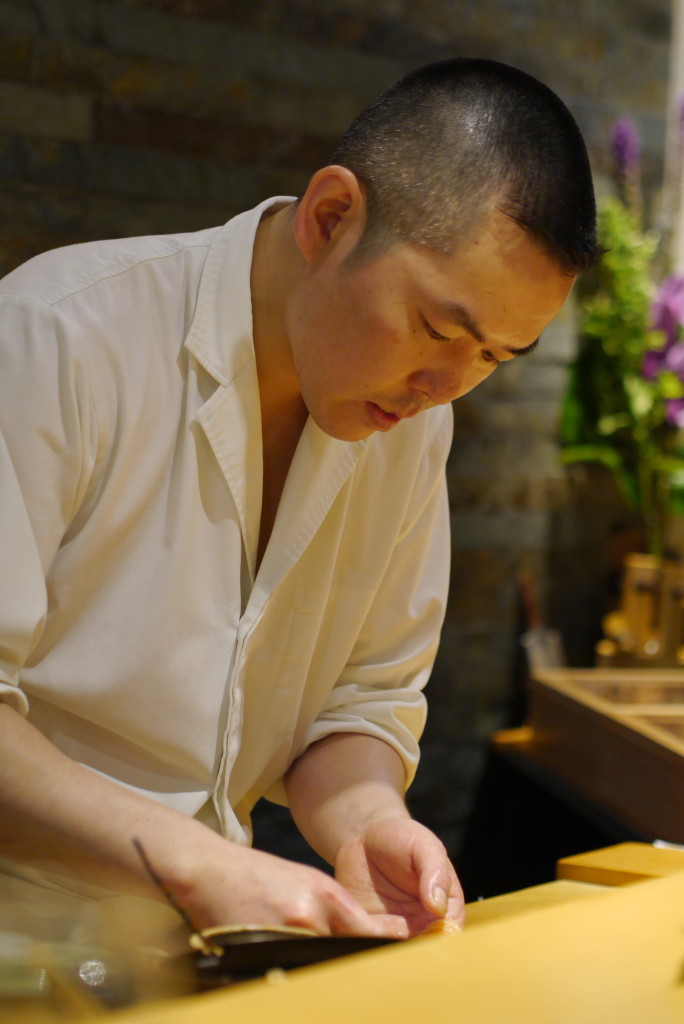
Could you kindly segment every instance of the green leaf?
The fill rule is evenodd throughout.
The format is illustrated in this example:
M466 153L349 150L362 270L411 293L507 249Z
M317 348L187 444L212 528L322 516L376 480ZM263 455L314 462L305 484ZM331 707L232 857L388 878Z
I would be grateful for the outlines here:
M684 396L684 385L678 376L673 371L665 371L657 376L657 386L661 396L665 399L672 399Z

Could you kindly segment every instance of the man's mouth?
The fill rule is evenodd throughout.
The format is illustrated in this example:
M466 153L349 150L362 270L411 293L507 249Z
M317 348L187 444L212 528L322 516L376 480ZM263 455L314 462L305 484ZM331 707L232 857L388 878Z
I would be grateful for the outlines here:
M388 411L371 401L367 401L366 404L370 418L376 429L383 431L388 431L399 422L399 416Z
M385 431L389 430L398 423L402 419L410 418L418 413L420 409L404 410L398 412L394 412L381 406L374 402L368 401L366 404L371 418L376 426L377 429Z

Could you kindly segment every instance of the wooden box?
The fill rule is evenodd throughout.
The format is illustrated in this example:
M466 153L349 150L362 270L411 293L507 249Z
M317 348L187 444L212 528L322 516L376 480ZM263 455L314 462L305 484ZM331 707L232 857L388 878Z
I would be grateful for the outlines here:
M684 670L600 669L573 670L561 669L537 673L530 683L529 724L524 753L535 762L558 775L596 805L649 839L659 838L674 843L684 843Z

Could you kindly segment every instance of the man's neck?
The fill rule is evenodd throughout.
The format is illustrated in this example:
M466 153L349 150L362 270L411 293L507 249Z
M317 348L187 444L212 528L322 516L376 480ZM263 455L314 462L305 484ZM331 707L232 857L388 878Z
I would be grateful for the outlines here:
M285 208L264 217L257 229L251 275L253 331L261 405L263 468L262 510L257 560L259 565L271 534L290 465L308 414L302 399L287 332L287 300L295 285L302 258L293 238L291 209Z
M284 420L294 422L305 419L297 374L294 364L286 327L286 313L288 297L294 285L302 258L292 235L292 207L284 207L266 215L259 224L255 241L251 275L253 319L253 333L264 428L268 430L269 425Z

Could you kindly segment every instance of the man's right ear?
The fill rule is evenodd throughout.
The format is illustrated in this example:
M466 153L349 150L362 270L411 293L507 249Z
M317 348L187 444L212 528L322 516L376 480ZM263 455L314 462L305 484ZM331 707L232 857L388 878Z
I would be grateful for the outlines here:
M363 233L366 217L366 201L364 189L356 175L347 168L336 165L329 165L320 169L313 175L305 192L297 205L294 224L295 240L307 262L312 263L325 256L334 247L345 245L351 250Z

